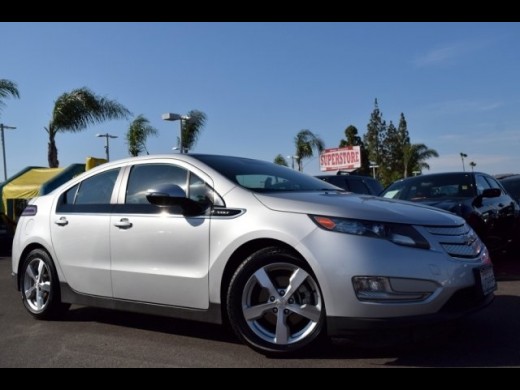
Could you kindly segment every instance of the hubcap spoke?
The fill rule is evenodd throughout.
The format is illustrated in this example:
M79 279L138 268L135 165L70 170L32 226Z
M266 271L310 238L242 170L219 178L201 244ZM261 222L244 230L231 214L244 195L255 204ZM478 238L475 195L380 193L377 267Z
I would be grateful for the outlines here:
M35 286L31 286L29 289L25 290L25 295L26 299L31 299L36 290L36 288Z
M288 298L292 296L300 287L305 280L306 280L309 275L308 273L303 270L299 268L291 275L289 287L288 285L285 296Z
M301 306L295 305L291 305L287 307L287 309L294 313L306 318L315 323L318 322L321 316L321 311L318 307L306 304L306 305Z
M272 283L264 268L260 268L254 275L259 284L264 288L267 289L270 295L273 296L279 297L279 293L278 292Z
M284 345L288 343L289 339L289 335L290 331L287 325L286 321L286 317L283 313L283 311L279 311L277 316L276 331L275 343L278 344Z
M26 274L34 281L37 282L37 278L36 275L35 275L31 265L30 264L27 268Z
M250 321L258 319L262 317L266 312L271 310L276 307L276 305L272 303L265 303L267 304L263 304L251 307L244 309L244 316L247 321Z
M38 310L40 310L42 309L44 305L44 301L43 292L38 290L36 293L36 306Z
M38 273L37 277L39 281L40 281L43 275L43 271L45 266L45 263L41 260L39 260L38 269Z
M39 287L41 291L43 291L49 293L50 293L51 289L51 287L50 282L43 282L45 283L41 283Z

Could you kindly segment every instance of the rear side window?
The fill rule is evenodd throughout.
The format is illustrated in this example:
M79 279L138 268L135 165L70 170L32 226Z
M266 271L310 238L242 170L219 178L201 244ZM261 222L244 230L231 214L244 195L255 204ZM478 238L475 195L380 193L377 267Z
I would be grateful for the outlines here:
M115 184L120 171L120 168L104 172L86 179L75 186L66 191L60 198L57 209L58 212L106 212L110 206Z
M360 194L370 194L369 188L367 187L363 181L358 179L351 178L347 181L349 182L350 190L355 193Z

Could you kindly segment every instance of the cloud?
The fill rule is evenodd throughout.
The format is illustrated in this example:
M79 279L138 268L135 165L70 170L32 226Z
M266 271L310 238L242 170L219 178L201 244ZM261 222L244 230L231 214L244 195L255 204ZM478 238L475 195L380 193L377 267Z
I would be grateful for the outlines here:
M499 101L489 101L465 99L457 99L430 104L425 106L423 110L431 114L435 114L436 116L443 115L449 115L472 112L481 112L494 110L503 106L503 102Z
M421 68L426 67L443 66L455 63L459 58L484 48L490 44L490 41L461 41L459 42L455 42L431 49L422 54L418 55L413 61L415 66Z

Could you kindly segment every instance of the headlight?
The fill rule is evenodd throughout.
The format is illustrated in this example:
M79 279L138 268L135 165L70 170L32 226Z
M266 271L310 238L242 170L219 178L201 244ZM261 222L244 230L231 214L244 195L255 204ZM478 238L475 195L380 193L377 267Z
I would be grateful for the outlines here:
M414 247L429 250L430 246L427 240L412 226L408 225L368 221L342 218L319 216L309 216L319 227L329 231L376 238L388 240L398 245Z

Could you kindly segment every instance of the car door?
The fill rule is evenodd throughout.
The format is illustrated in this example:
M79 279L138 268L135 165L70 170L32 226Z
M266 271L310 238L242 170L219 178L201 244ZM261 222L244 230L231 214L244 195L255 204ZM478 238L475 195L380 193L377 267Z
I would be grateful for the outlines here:
M119 196L119 203L114 210L110 225L111 235L112 281L115 298L120 299L190 308L205 309L209 307L208 281L210 216L185 217L179 209L155 206L149 203L146 198L147 190L166 184L174 184L179 186L193 199L200 195L195 191L207 182L183 167L169 163L143 163L128 168L126 184Z
M502 238L504 244L506 244L509 239L511 239L515 228L518 215L518 211L516 203L498 182L496 179L486 175L485 178L490 185L491 188L499 189L501 191L501 195L496 198L492 198L497 212L496 229L496 233L498 237Z
M112 297L112 292L110 270L110 215L115 185L120 172L119 168L100 173L86 179L63 192L54 206L50 227L53 245L57 262L65 276L67 282L72 289L80 293L106 297Z

